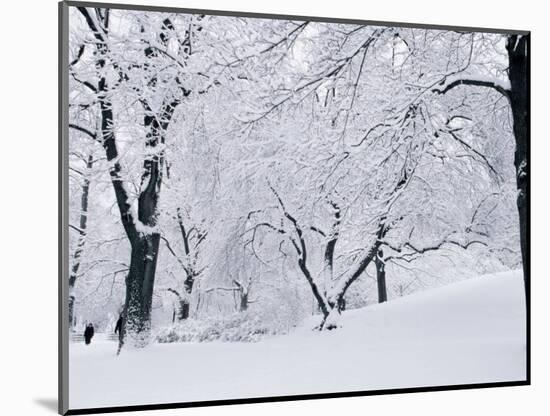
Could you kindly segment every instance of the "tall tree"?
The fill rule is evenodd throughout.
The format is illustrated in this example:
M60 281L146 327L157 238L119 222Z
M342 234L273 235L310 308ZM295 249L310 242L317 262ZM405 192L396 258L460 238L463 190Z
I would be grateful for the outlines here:
M78 175L82 177L79 217L78 227L70 224L70 228L78 234L77 244L73 255L69 278L69 311L68 315L69 321L69 326L72 330L75 322L74 309L76 298L75 291L75 287L81 263L81 258L87 238L89 194L90 188L90 176L94 160L91 153L86 160L86 168L84 172L77 171Z
M164 167L166 134L172 118L177 107L190 92L183 87L179 78L159 79L157 75L158 69L154 62L168 46L169 34L174 28L169 19L163 20L157 34L157 45L151 46L151 41L144 39L142 51L143 63L137 66L137 77L135 64L126 68L110 48L111 44L109 36L109 9L89 9L80 7L78 8L95 40L95 63L98 75L97 86L91 86L96 92L100 110L101 139L110 168L110 175L122 223L131 246L131 257L129 270L126 280L126 293L120 339L119 351L128 338L133 346L142 347L149 342L152 299L160 240L160 234L157 228L158 216L158 205ZM109 84L111 70L118 75L117 85L127 83L137 94L144 111L143 122L145 137L145 155L143 159L140 188L137 200L137 214L133 212L128 191L125 187L116 136L113 97L113 91ZM181 42L179 48L183 55L188 55L189 48ZM145 79L150 88L145 92L138 87ZM161 100L150 93L159 90L164 95ZM171 90L171 94L164 94L166 89ZM145 31L141 26L141 33Z
M474 74L464 76L460 74L444 79L441 87L434 88L434 93L443 94L461 86L488 88L505 97L509 102L513 120L513 132L516 146L514 164L516 172L517 193L517 205L519 216L519 225L525 287L526 293L529 287L528 252L528 236L529 166L528 162L529 138L529 74L530 70L529 49L530 34L514 35L506 35L507 70L509 85L494 78L490 79Z

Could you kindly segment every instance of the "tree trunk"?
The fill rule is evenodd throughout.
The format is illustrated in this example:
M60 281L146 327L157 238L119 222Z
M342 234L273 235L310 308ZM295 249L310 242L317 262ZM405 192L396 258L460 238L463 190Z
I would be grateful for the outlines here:
M310 273L307 267L306 262L304 258L304 252L302 252L302 257L298 259L298 264L301 270L309 284L313 294L324 317L321 329L324 323L324 322L328 316L330 311L324 296L322 294Z
M377 256L375 258L376 271L378 294L378 302L382 303L387 301L387 292L386 283L385 268L385 264L383 260L383 251L380 249Z
M188 264L186 270L186 277L183 285L186 293L186 298L180 300L180 312L179 319L182 320L188 319L190 314L190 301L193 290L195 279L195 270ZM184 246L184 250L185 256L189 259L191 253L191 249L189 243L189 236L184 224L183 216L179 207L177 209L177 218Z
M179 313L178 317L179 321L188 319L190 314L190 304L188 299L182 299L180 300L179 309Z
M159 196L161 179L161 167L162 159L156 155L144 161L144 172L142 180L142 188L138 201L138 217L142 227L151 227L152 229L139 230L131 240L131 257L130 270L126 278L125 318L123 322L120 339L120 348L124 344L126 336L134 347L143 347L149 343L151 324L151 311L156 265L159 251L160 233L151 230L156 226L157 216L157 205Z
M529 167L528 163L529 151L529 76L530 72L529 45L529 35L510 35L506 47L508 52L509 62L509 68L508 72L511 86L510 95L510 100L513 119L513 127L516 144L514 162L516 170L517 192L517 204L519 215L520 237L525 289L528 294L529 282L528 234L529 230L528 210L529 200Z
M184 282L184 286L185 292L184 296L181 296L179 292L173 289L167 289L175 294L178 298L178 312L177 317L179 322L180 321L188 319L190 315L190 302L194 279L193 276L188 276Z
M148 343L151 329L151 311L155 272L159 248L160 234L155 229L157 222L157 208L162 180L164 153L158 148L164 144L165 134L175 109L180 102L178 98L167 102L163 102L159 111L155 112L144 98L141 101L145 111L144 117L146 156L143 162L143 170L138 205L137 220L132 211L128 194L125 188L121 174L122 170L115 136L113 106L109 98L111 93L104 70L107 64L108 46L109 42L106 38L109 20L107 11L102 14L95 8L96 15L94 19L85 7L78 7L97 41L96 48L97 52L96 66L100 74L96 91L100 107L101 131L101 139L110 167L109 171L122 223L131 245L131 254L130 269L126 279L126 296L121 329L119 333L119 352L127 340L136 347L143 347ZM148 47L144 52L147 57L152 51Z
M69 301L68 305L69 309L68 321L70 330L74 330L73 329L75 325L74 314L74 305L75 301L74 290L74 286L73 288L69 288L70 293L69 297Z
M174 310L172 322L174 323L177 317L178 321L184 320L189 318L190 312L190 302L188 297L182 297L178 291L172 288L168 288L167 290L177 296L178 300L177 313L176 312L176 307Z
M86 240L88 209L88 205L90 181L88 175L93 165L93 157L90 153L88 157L84 174L82 189L80 209L79 232L80 233L75 251L73 257L73 263L69 279L69 301L68 306L69 310L68 317L69 328L72 330L74 326L74 306L76 301L75 292L75 288L78 272L81 262L81 257Z
M338 299L338 310L341 312L345 310L346 310L346 303L345 296L344 298L343 296Z
M324 313L324 318L319 328L321 331L326 329L330 330L337 327L336 323L341 311L341 306L345 304L345 294L352 283L359 278L359 277L372 261L376 261L376 253L378 253L380 245L381 245L382 237L387 232L387 228L385 224L385 218L381 218L377 233L377 239L349 276L344 278L337 292L335 293L327 299L327 306L326 313Z
M126 336L134 347L144 347L149 341L151 325L151 311L156 265L159 251L160 234L153 230L157 222L157 208L162 178L162 171L163 155L154 154L144 160L141 190L138 200L138 221L141 229L136 228L128 234L131 244L131 257L130 270L126 278L125 318L123 322L119 340L119 350L125 342ZM147 113L145 117L145 127L150 129L147 133L146 147L154 148L163 140L159 133L156 118ZM130 215L129 209L126 215Z
M195 278L193 271L189 271L186 278L184 282L185 297L182 301L180 313L180 320L184 320L189 318L190 314L190 302L193 291L194 282Z
M177 103L170 103L161 109L160 115L155 114L148 105L144 104L146 112L144 119L144 126L146 130L146 146L150 155L144 159L140 193L138 199L138 217L139 229L134 226L132 231L128 234L132 246L130 270L126 278L125 318L123 321L119 339L119 352L126 341L126 336L134 347L141 348L147 345L150 339L151 321L151 311L156 265L159 251L160 235L155 229L158 218L157 210L162 180L162 172L164 160L164 154L154 150L164 143L164 135L174 111ZM131 215L128 208L126 216Z
M239 293L240 293L240 306L239 311L241 312L245 312L248 308L248 292L244 290L241 289Z
M129 343L134 347L144 347L149 342L151 326L151 312L154 283L160 236L157 232L150 234L140 234L132 244L130 269L126 279L126 295L122 326L119 338L121 348L124 344Z

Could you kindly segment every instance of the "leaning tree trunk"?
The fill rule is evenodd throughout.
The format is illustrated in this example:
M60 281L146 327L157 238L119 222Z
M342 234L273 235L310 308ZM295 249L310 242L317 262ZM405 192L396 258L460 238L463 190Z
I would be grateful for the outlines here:
M529 282L528 255L528 231L529 173L528 159L529 155L529 116L528 112L529 102L529 75L530 71L529 52L529 35L513 35L508 37L507 47L509 62L508 72L511 86L510 93L510 100L513 119L513 127L516 145L514 161L516 172L517 190L517 205L519 213L520 237L525 289L528 293Z
M378 293L378 302L382 303L387 301L386 274L385 276L385 263L383 259L383 252L380 248L377 255L374 260L375 260L376 270L376 274Z
M358 279L372 261L376 261L378 251L379 252L383 237L388 232L388 227L385 223L387 218L383 217L379 222L376 240L361 260L353 270L338 283L338 290L333 293L327 300L328 309L320 326L320 330L330 330L337 327L335 323L339 316L342 303L345 307L345 294L352 283ZM396 187L396 191L402 187L405 182L400 181Z
M77 245L73 257L73 263L69 279L69 298L68 309L69 307L68 318L69 327L71 330L74 326L74 307L76 299L75 294L75 288L78 272L81 262L81 256L85 246L87 229L88 207L90 180L88 175L93 165L93 158L91 154L87 158L86 168L84 175L82 187L80 210L79 229L78 228L79 235Z

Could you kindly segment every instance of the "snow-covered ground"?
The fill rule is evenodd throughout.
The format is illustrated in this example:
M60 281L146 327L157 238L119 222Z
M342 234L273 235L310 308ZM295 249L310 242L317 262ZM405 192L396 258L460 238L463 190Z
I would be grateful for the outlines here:
M507 272L476 278L409 296L383 304L346 312L341 319L342 328L329 332L310 331L316 322L313 318L290 334L255 343L205 343L155 344L142 351L125 351L116 358L116 343L104 340L94 340L93 345L72 344L70 348L70 409L93 407L150 404L334 392L524 380L526 364L524 294L521 272Z

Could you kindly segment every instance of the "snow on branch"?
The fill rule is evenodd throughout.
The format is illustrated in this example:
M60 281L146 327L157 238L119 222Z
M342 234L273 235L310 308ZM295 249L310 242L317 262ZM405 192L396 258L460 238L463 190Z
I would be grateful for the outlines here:
M71 128L78 131L83 133L87 135L94 140L97 140L97 135L88 129L79 125L71 123L69 123L69 128Z
M318 284L307 265L307 250L303 232L297 220L287 209L282 199L279 194L272 185L268 182L269 187L277 199L284 216L292 223L295 232L299 243L297 243L295 238L289 236L290 241L292 242L298 255L298 264L304 276L309 284L321 310L326 317L329 313L329 306L326 298L321 291Z
M509 99L510 89L510 85L509 81L500 80L495 78L483 77L478 77L470 79L466 78L451 77L447 77L439 84L441 88L435 88L431 91L438 94L444 94L457 87L465 85L474 86L478 86L493 89Z
M447 245L453 245L466 250L472 245L477 244L487 246L487 243L478 239L471 239L463 241L453 237L458 233L452 232L440 239L440 240L429 245L420 246L412 242L411 238L414 230L414 226L410 232L407 240L399 246L395 246L386 241L381 242L397 254L386 257L385 261L394 260L403 260L407 262L410 262L414 260L420 255L430 252L439 250L443 248ZM466 233L470 232L470 227L468 227Z
M83 236L87 233L85 231L77 227L72 224L69 223L69 227L78 233L82 236Z
M83 85L93 92L96 93L99 91L97 89L91 82L79 79L72 71L70 74L75 81L82 85Z
M458 136L453 129L448 129L446 130L441 130L445 133L449 134L452 138L458 142L467 149L472 152L479 157L496 177L499 178L500 176L496 170L485 155L476 149Z
M161 234L161 239L164 241L167 248L172 255L177 261L185 272L187 275L190 272L188 268L180 258L175 252L172 247L168 240L163 236Z

